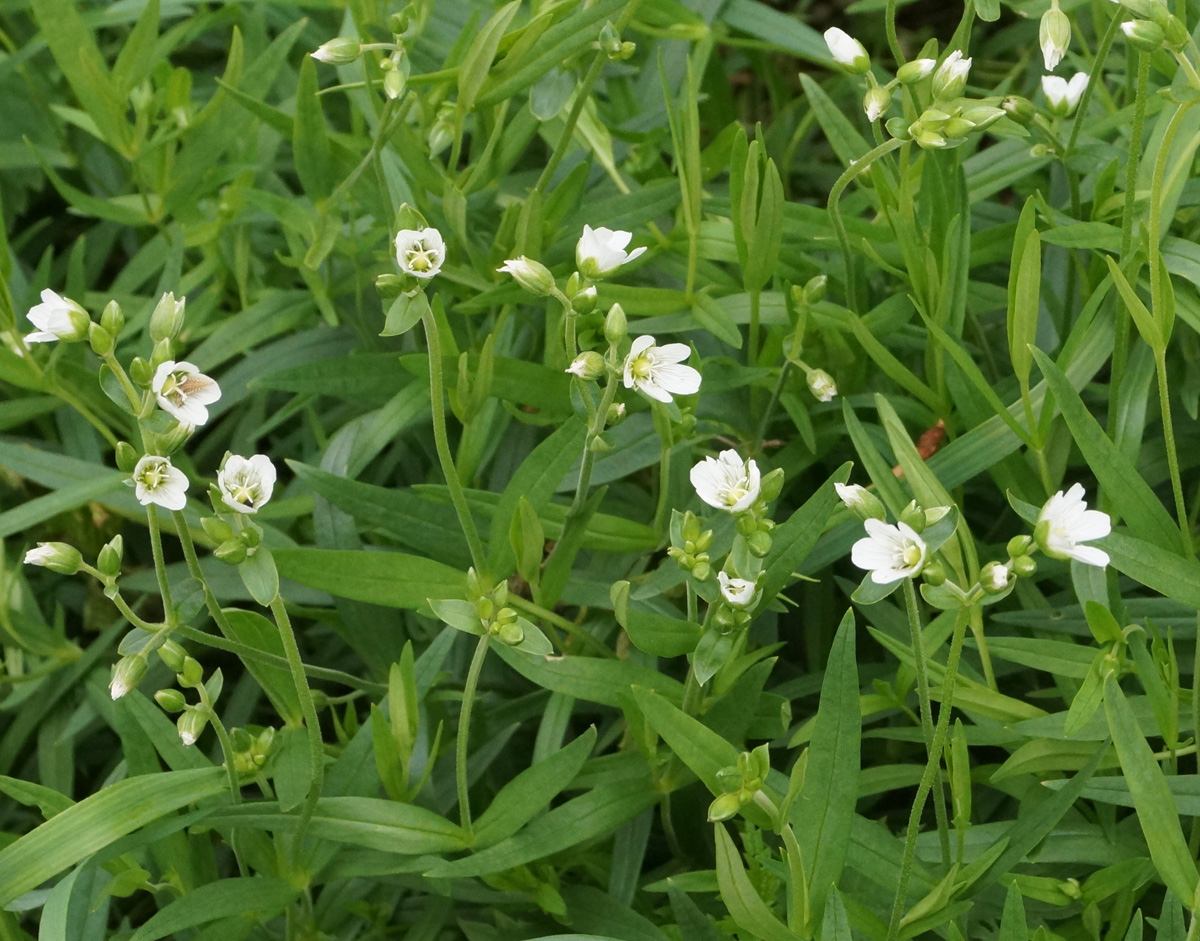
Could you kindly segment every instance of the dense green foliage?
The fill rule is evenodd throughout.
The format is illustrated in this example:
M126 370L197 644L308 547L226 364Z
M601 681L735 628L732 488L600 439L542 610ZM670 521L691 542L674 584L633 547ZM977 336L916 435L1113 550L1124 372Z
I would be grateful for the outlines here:
M966 6L860 0L847 10L751 0L418 0L414 3L0 0L0 909L0 939L559 941L1119 939L1198 938L1200 569L1194 549L1200 436L1200 261L1193 168L1200 139L1200 60L1186 0L968 0ZM1044 64L1085 76L1042 83Z

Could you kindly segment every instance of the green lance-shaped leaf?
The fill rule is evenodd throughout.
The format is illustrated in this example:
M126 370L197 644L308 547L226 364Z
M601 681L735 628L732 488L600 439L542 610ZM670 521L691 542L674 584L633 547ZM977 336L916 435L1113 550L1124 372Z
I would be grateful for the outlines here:
M841 874L853 823L860 768L860 744L861 722L855 636L856 625L853 610L848 610L839 625L822 682L821 696L808 755L803 788L798 801L792 806L791 819L799 840L805 871L808 875L812 925L821 922L826 898Z
M1183 834L1174 800L1161 770L1139 726L1129 703L1114 677L1110 676L1105 684L1105 708L1113 741L1154 865L1167 887L1179 898L1190 900L1194 897L1200 876Z
M210 768L140 776L117 782L58 814L0 851L0 905L6 905L50 878L118 839L186 805L218 793L227 785L224 769Z
M1008 321L1009 350L1014 371L1023 390L1028 388L1032 362L1030 347L1035 343L1040 304L1041 268L1041 248L1039 233L1032 227L1023 243L1014 245L1014 257L1010 277ZM1018 223L1018 234L1022 226Z
M330 140L319 96L315 63L309 55L302 60L296 94L296 106L292 138L295 168L305 192L314 202L329 196L333 188L333 173Z
M745 870L739 851L727 831L724 824L719 823L714 826L716 841L716 869L721 898L737 926L751 936L766 941L797 941L798 936L792 933L770 910L759 895Z
M458 75L459 92L457 105L461 114L465 115L473 110L479 92L486 80L493 60L506 31L520 7L519 0L512 0L493 15L476 36L459 66Z
M245 919L269 919L280 913L299 893L299 889L282 879L272 877L240 878L234 877L212 882L194 889L156 913L137 930L129 941L157 941L178 936L179 932L223 918L239 916Z
M1108 255L1104 256L1114 283L1144 341L1157 353L1165 347L1164 333L1161 325L1146 307L1113 258Z

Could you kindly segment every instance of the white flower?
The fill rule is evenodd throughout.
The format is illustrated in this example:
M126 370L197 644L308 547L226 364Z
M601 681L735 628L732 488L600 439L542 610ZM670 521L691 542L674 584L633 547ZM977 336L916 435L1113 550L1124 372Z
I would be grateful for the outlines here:
M833 27L825 31L824 38L832 56L838 64L851 71L858 74L865 73L870 67L870 61L867 52L861 43L839 28Z
M170 510L182 510L186 504L187 477L183 472L173 466L169 458L155 455L145 455L138 462L134 469L132 477L135 487L135 493L138 500L144 506L155 504Z
M1075 111L1089 82L1089 73L1078 72L1068 81L1060 77L1048 75L1042 77L1041 83L1052 113L1061 117L1067 117Z
M249 514L256 512L271 499L277 475L276 469L267 455L257 454L249 458L236 455L229 456L218 473L217 483L223 502L237 512Z
M200 373L195 365L185 361L177 362L168 360L158 367L152 380L151 387L160 406L179 421L187 425L196 426L205 424L209 418L206 406L219 400L221 396L220 388L212 378Z
M654 336L643 335L634 340L624 364L624 386L629 389L635 387L651 398L664 403L671 403L673 395L690 395L698 392L701 382L700 372L682 363L690 354L690 347L679 342L656 347Z
M1071 28L1069 18L1060 9L1058 0L1052 0L1051 7L1042 16L1039 27L1039 42L1044 60L1045 69L1050 72L1060 63L1066 52L1071 39Z
M934 100L944 100L955 99L961 96L965 88L966 82L972 63L972 58L965 58L960 50L955 50L943 62L934 75L932 88Z
M927 554L927 547L918 534L903 521L893 526L877 519L866 519L863 524L868 535L855 543L852 548L852 561L858 567L870 571L872 582L883 585L917 575L923 568Z
M721 593L726 602L736 607L750 607L758 596L757 581L740 578L730 577L726 572L722 571L717 574Z
M25 343L65 341L77 341L86 338L91 321L85 310L77 303L49 289L41 291L41 303L30 309L27 317L39 330L24 337Z
M699 497L710 506L733 513L740 513L750 508L759 498L761 486L761 474L754 459L744 461L735 450L729 449L721 452L717 458L707 457L693 466L690 473L690 479Z
M1074 559L1093 566L1104 567L1109 563L1109 554L1097 548L1079 544L1105 537L1111 532L1111 518L1104 512L1087 509L1083 485L1076 483L1067 492L1059 491L1049 499L1040 512L1035 530L1035 538L1044 552L1053 558Z
M445 243L439 231L434 228L424 228L419 230L405 229L398 232L395 238L397 263L404 272L420 279L431 279L440 271L445 259Z
M537 261L523 255L516 258L506 260L503 266L497 269L498 272L511 274L516 281L525 289L537 295L544 296L548 295L554 290L555 284L553 276L546 266Z
M821 402L830 402L837 394L836 383L831 375L822 369L814 369L807 374L806 381L811 393Z
M576 255L577 266L581 274L590 279L604 278L614 273L623 265L634 260L648 250L644 246L627 253L625 249L632 238L632 233L620 230L612 230L605 227L594 229L585 224L582 235L577 244Z

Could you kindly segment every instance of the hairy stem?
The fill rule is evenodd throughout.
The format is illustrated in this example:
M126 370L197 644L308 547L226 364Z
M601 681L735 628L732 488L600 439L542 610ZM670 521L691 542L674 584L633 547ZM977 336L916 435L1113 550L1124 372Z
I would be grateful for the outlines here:
M475 700L479 678L488 649L490 640L489 635L485 634L479 638L469 669L464 689L456 740L456 783L461 825L469 842L473 837L473 830L469 798L468 765L469 739L470 722Z

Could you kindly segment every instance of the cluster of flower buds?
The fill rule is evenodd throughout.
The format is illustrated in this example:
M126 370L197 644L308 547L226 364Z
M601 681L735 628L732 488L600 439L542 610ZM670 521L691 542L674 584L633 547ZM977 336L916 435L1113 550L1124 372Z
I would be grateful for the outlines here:
M746 805L753 802L765 783L770 767L768 746L765 742L752 751L739 754L735 765L720 769L716 774L717 783L722 792L709 806L707 819L711 822L718 822L732 818Z
M159 648L160 656L169 668L176 671L176 681L180 689L164 688L155 693L155 700L167 713L179 713L177 727L180 738L185 746L191 746L196 742L213 715L213 707L221 692L223 681L221 671L216 669L206 683L201 664L176 644L170 641L171 647L166 644ZM195 704L189 704L183 692L184 688L197 691L199 701Z
M255 734L240 728L231 730L230 737L233 753L234 769L240 774L257 774L265 765L271 751L276 732L273 727L268 726Z
M677 562L682 569L690 573L699 581L704 582L710 577L712 569L708 550L712 543L714 533L711 529L703 529L701 520L688 510L680 518L677 533L676 527L672 525L672 544L667 550L669 556Z
M636 44L629 41L622 41L620 35L611 22L606 22L600 33L597 48L604 53L611 62L625 61L632 57L636 50Z
M364 51L380 51L388 54L377 63L383 75L382 85L386 97L392 100L399 99L404 93L411 70L411 65L407 52L407 45L414 39L418 26L413 5L409 4L401 11L392 15L387 22L393 36L392 42L363 44L351 37L337 37L324 43L310 55L319 62L336 66L348 66L358 61Z
M1180 19L1170 12L1164 0L1114 0L1137 18L1122 23L1121 28L1128 41L1138 50L1149 53L1165 48L1175 53L1181 53L1188 44L1190 38L1187 28Z
M525 638L525 632L517 612L507 605L509 595L507 583L503 582L490 589L482 583L473 568L468 571L468 599L473 605L484 631L508 646L515 646L522 643Z

